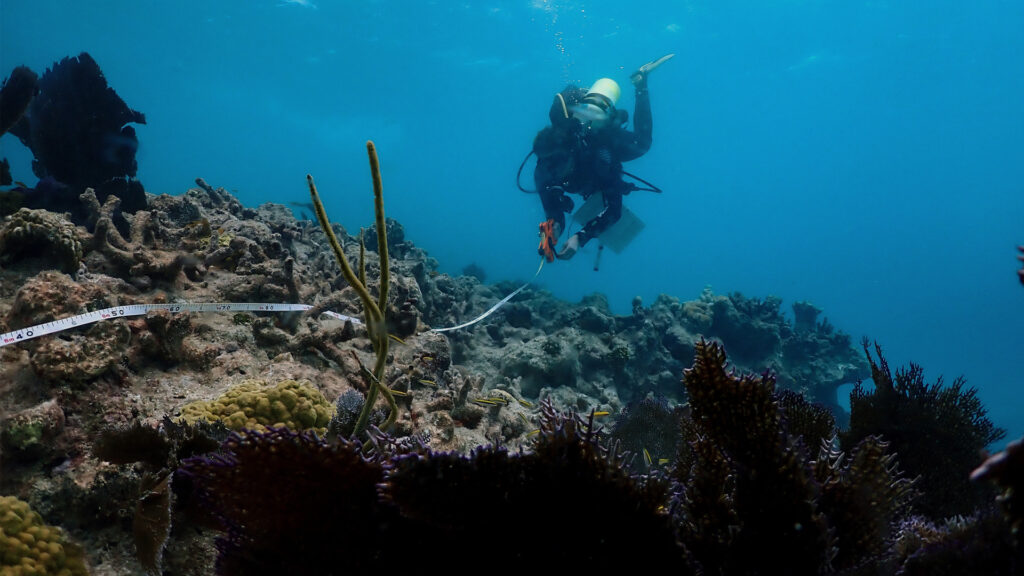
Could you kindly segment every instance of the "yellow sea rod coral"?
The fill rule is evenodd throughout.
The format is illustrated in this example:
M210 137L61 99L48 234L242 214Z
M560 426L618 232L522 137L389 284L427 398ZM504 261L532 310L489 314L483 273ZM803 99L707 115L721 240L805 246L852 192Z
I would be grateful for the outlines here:
M221 420L231 430L252 429L264 431L268 427L287 427L294 430L311 429L323 435L335 408L311 383L285 380L270 389L265 381L258 380L245 380L216 400L193 402L183 407L180 419L191 424L199 420Z
M61 529L45 524L39 514L31 510L28 504L12 496L0 497L0 576L24 576L35 575L84 576L88 575L82 552L76 547L66 542Z

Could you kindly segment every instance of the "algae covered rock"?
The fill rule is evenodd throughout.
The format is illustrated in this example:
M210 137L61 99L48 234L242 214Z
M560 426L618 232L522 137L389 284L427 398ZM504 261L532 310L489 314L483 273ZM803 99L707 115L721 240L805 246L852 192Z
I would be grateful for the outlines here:
M46 525L39 514L30 509L28 504L14 497L8 496L0 496L0 574L14 576L42 574L67 576L88 575L82 551L67 542L60 528Z
M22 208L7 218L0 228L0 263L8 266L15 262L26 259L37 259L42 264L41 268L55 268L66 273L75 273L79 268L83 252L83 248L77 234L75 225L61 215L43 210L31 210L27 208Z
M36 406L17 413L0 423L0 443L6 449L15 454L25 457L37 456L43 454L52 447L53 441L63 429L65 424L65 416L63 411L56 401L51 399Z
M313 429L321 434L325 432L334 411L333 405L310 383L284 380L271 388L262 380L245 380L216 400L193 402L183 407L180 419L190 424L203 420L210 421L221 420L229 429L236 430L247 429L264 430L268 427L285 427L295 430Z

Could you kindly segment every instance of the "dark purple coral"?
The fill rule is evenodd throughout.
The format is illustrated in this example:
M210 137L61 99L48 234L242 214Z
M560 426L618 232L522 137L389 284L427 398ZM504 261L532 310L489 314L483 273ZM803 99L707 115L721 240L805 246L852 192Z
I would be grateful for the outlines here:
M535 569L574 569L582 566L623 569L646 563L687 571L683 549L677 545L665 506L668 494L665 482L630 474L615 451L609 449L593 426L574 415L558 413L546 404L544 423L533 451L511 454L499 447L480 447L469 456L424 451L394 456L385 436L374 439L374 458L365 457L366 447L352 440L329 443L311 435L279 429L264 433L248 432L230 437L219 454L186 460L178 475L188 478L224 534L218 540L218 574L343 573L398 572L442 567L448 573L477 573L482 566L498 563L504 571Z
M331 574L342 568L345 573L368 573L382 558L384 551L402 541L400 534L401 521L393 507L380 501L377 495L377 485L384 475L380 463L363 457L360 443L344 441L329 444L310 433L278 428L264 433L252 431L231 435L217 454L194 457L184 461L179 473L191 481L196 496L224 533L217 541L218 551L217 574Z
M681 435L680 425L686 409L679 407L673 408L664 396L648 395L642 399L628 404L617 417L611 437L620 442L622 448L633 454L642 461L636 464L644 464L649 467L664 459L671 460L678 452Z
M676 542L668 515L664 510L668 495L665 481L631 474L618 454L589 422L569 413L558 413L546 402L542 405L543 421L536 443L529 452L511 453L500 447L480 447L468 457L456 454L413 455L400 458L390 468L382 492L405 516L421 523L442 541L463 543L458 556L469 565L498 563L504 570L574 571L584 567L608 574L649 564L674 573L687 573L683 550Z

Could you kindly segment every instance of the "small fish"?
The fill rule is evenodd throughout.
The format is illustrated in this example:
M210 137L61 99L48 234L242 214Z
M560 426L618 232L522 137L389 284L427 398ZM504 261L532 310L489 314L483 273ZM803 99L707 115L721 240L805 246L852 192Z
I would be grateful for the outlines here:
M646 448L643 448L643 453L645 462L647 466L651 466L653 462L652 458L650 454Z
M520 412L518 414L523 421L525 423L529 426L530 422L524 414Z
M519 399L518 398L518 402L524 407L528 408L532 408L533 404L525 400Z
M423 356L422 359L424 361L429 362L434 360L434 358L430 356Z
M420 378L419 383L431 386L437 386L436 382L433 380L425 379L421 379Z
M539 429L536 429L529 431L527 434L528 437L531 436L538 434L539 434L540 430Z
M388 334L388 337L397 342L404 345L406 344L406 342L400 338L392 334Z
M394 389L390 389L390 390L394 395L401 396L408 396L410 395L406 392Z
M608 416L611 413L607 411L598 411L593 413L593 416L598 417Z
M658 460L658 464L661 465L669 464L670 460L666 458L662 458Z
M473 399L474 402L487 404L492 405L497 405L497 403L492 400L488 399L476 398L478 399Z

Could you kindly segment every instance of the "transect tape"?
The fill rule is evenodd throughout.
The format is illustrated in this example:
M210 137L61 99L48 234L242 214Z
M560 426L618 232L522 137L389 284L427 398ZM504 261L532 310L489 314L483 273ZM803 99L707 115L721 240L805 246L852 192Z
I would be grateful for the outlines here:
M538 276L546 259L542 257L537 270L533 278L529 281L525 283L518 288L478 317L470 321L452 327L431 329L434 332L443 332L457 330L477 323L487 317L531 284L534 279Z
M168 304L137 304L112 307L56 320L6 333L0 335L0 347L90 324L101 321L118 318L144 315L153 310L166 310L172 313L183 312L220 312L253 311L279 313L310 310L313 306L302 304L276 303L172 303ZM363 324L359 319L329 311L323 311L326 315L342 321L350 321L356 324Z
M172 313L185 312L224 312L249 311L279 313L305 311L312 309L311 305L284 303L172 303L168 304L137 304L113 307L64 318L2 334L0 334L0 347L59 332L77 327L111 319L144 315L153 310L166 310ZM544 263L543 257L533 278L473 320L453 327L432 329L433 332L443 332L455 330L470 326L484 319L510 300L529 285L539 275ZM362 325L362 320L330 311L323 311L322 314L343 321L347 321Z

